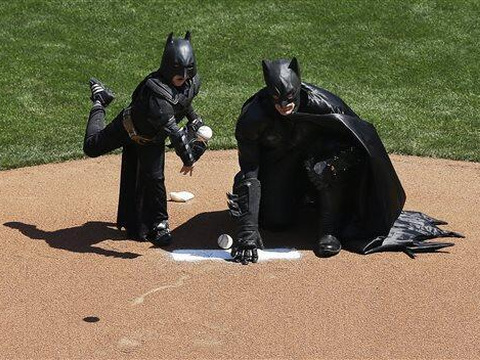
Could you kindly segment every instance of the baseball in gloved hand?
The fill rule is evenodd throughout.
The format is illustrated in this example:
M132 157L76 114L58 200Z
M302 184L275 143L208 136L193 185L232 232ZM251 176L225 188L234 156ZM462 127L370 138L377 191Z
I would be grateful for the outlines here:
M207 142L211 139L213 135L213 131L212 130L209 126L203 125L196 131L196 134L197 140L205 142Z

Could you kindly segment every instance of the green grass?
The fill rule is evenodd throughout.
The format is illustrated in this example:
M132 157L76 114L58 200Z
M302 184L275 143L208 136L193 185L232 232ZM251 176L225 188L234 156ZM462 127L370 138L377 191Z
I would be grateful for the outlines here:
M478 49L480 4L476 1L294 1L164 1L24 1L0 2L0 62L2 66L0 77L0 168L4 169L81 157L83 136L89 107L87 80L91 75L99 78L116 91L117 98L108 111L109 120L128 103L131 92L144 75L158 67L166 36L171 30L180 35L190 28L203 82L201 92L194 102L195 108L213 128L216 136L212 148L230 148L235 146L233 131L242 103L262 86L261 59L298 56L304 80L339 94L361 117L375 124L389 152L480 161L480 98Z

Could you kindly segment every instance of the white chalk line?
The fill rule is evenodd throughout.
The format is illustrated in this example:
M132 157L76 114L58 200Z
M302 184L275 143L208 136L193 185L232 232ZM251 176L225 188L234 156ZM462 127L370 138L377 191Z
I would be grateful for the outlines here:
M151 290L141 296L137 298L132 301L132 306L138 305L143 303L146 296L150 295L158 291L163 290L169 288L174 288L179 287L183 285L183 281L190 277L187 275L182 275L174 284L164 285L159 287Z
M210 260L218 261L219 260L231 260L230 250L212 249L177 249L170 254L175 261L185 261L190 262ZM301 253L293 248L278 248L272 249L258 250L259 262L263 261L278 260L295 260L301 258Z

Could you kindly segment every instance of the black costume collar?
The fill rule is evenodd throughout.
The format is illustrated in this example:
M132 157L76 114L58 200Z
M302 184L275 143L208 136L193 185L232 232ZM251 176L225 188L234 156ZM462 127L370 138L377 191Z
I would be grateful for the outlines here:
M160 96L168 101L173 104L177 104L179 95L178 91L174 88L166 84L159 79L154 77L147 79L146 85L156 94Z
M181 88L177 88L167 84L161 76L157 73L153 73L152 76L148 77L146 81L146 86L152 90L156 95L166 100L174 105L179 104L184 105L191 101L198 92L200 85L200 81L198 76L188 79Z

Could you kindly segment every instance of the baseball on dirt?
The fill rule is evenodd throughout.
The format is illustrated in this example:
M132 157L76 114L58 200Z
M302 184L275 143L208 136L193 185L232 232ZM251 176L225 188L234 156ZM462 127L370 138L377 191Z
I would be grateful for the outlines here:
M212 129L209 127L205 125L203 125L198 129L196 134L198 139L202 141L209 141L211 138L213 134Z
M217 241L220 248L227 250L231 248L233 244L233 240L231 236L227 234L223 234L219 236Z

